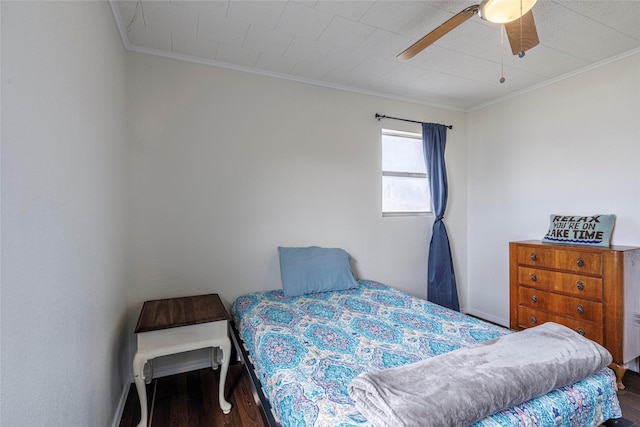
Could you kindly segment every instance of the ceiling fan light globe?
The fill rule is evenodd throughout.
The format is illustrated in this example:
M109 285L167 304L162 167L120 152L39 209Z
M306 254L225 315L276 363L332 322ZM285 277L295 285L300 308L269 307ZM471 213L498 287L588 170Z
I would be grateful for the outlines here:
M530 10L535 4L537 0L484 0L480 3L479 12L480 17L490 22L503 24L511 22L519 18Z

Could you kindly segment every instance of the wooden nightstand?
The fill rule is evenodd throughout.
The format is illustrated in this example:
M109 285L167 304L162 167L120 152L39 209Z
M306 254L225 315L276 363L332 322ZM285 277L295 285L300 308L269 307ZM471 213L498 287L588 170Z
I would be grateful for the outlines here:
M230 413L231 404L224 399L224 390L230 355L231 346L228 334L228 322L230 318L217 293L196 296L145 301L135 331L137 335L137 351L133 360L134 380L140 401L141 417L138 427L147 427L147 400L145 383L150 382L153 377L153 359L157 357L210 347L212 368L216 369L221 366L219 386L219 404L224 414ZM216 357L216 348L220 349L222 354L219 362ZM145 366L149 363L149 372L145 377Z

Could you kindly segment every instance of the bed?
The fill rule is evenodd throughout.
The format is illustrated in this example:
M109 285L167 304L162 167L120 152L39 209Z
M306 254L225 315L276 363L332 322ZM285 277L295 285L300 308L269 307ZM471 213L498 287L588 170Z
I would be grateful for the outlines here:
M411 296L384 284L361 279L354 288L321 292L309 292L287 297L282 289L244 294L237 298L232 305L233 325L249 364L254 368L257 387L270 406L268 417L273 425L285 426L367 426L372 425L356 407L348 389L350 382L361 373L389 369L420 361L512 333L506 329ZM478 421L473 426L597 426L606 420L621 418L621 412L616 393L615 376L609 368L604 369L575 383L499 412Z

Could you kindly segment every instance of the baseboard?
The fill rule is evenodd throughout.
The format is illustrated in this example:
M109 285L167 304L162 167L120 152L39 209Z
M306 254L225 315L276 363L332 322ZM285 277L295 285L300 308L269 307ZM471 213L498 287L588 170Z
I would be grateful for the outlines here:
M112 425L112 427L119 427L121 422L122 417L126 403L130 387L134 379L130 376L130 381L124 384L118 404L116 410Z
M210 356L200 360L192 360L186 363L173 364L159 367L154 367L153 379L158 378L176 374L180 373L193 371L205 368L211 368L211 360Z
M625 366L628 369L633 371L637 373L640 373L640 358L635 358L628 362Z
M470 309L465 312L470 315L487 321L507 328L509 327L509 323L508 319L499 318L499 317L486 313L476 310Z

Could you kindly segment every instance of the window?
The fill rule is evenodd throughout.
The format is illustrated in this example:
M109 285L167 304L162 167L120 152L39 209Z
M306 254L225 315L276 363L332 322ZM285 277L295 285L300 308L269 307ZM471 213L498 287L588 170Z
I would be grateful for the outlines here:
M423 152L422 139L420 134L382 129L382 216L422 215L431 212L431 200Z

